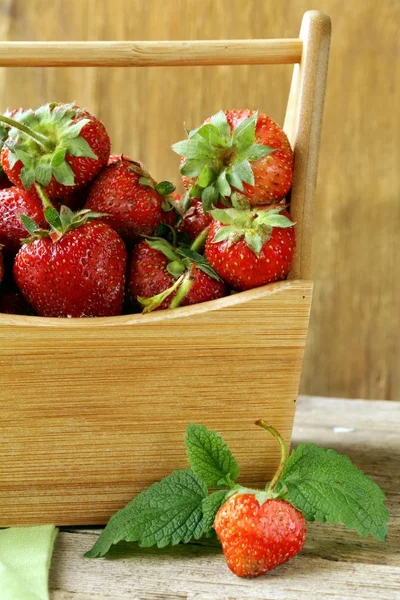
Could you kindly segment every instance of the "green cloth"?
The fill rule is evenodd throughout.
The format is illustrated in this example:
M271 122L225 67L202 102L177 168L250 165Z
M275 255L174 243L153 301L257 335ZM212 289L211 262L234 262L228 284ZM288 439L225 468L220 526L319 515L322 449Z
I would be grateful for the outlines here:
M58 531L52 524L43 526L25 527L16 527L0 530L0 600L48 600L48 577L54 542Z

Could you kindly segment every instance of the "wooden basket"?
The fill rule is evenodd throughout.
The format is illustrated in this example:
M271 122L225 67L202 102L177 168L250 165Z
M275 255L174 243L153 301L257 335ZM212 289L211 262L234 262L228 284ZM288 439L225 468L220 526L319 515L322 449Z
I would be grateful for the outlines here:
M265 483L277 466L279 449L275 441L252 424L257 417L270 421L290 441L307 332L312 292L310 269L312 203L315 187L330 38L330 19L315 10L304 15L299 39L165 42L96 42L0 43L0 66L121 66L218 65L295 63L284 128L295 151L295 170L290 209L296 223L297 251L289 280L270 285L203 304L151 314L91 319L57 319L0 314L1 425L0 429L0 526L48 523L62 525L106 523L111 514L128 502L136 493L177 468L187 468L183 439L188 422L203 423L221 433L239 460L242 482L253 487Z

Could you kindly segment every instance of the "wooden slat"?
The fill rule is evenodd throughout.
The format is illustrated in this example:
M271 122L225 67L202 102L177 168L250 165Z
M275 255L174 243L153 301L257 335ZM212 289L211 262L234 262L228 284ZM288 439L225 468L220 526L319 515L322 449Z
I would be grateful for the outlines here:
M310 279L311 267L312 223L313 207L318 167L320 142L330 43L331 22L328 16L318 11L308 11L303 18L300 34L304 44L304 49L301 64L295 65L292 80L284 126L295 153L295 166L290 204L291 213L296 223L296 251L290 275L293 279Z
M163 41L149 42L145 41L97 42L0 42L0 66L27 67L75 66L126 67L231 65L291 64L300 62L302 51L302 41L298 39L287 39L265 40L221 40Z
M119 560L87 560L81 556L95 541L99 532L88 529L62 531L57 538L50 576L51 600L121 600L127 598L142 600L170 600L191 598L205 600L297 600L302 597L311 600L393 600L400 596L400 560L398 550L400 543L400 475L398 469L400 414L400 403L303 397L298 400L293 439L293 444L314 442L346 454L381 486L387 495L387 504L391 517L388 540L383 544L371 538L364 539L343 527L309 522L306 543L300 555L288 563L255 580L242 580L231 574L225 564L221 551L213 544L192 544L159 550L153 548L141 549L134 544L120 544L113 549L110 558Z

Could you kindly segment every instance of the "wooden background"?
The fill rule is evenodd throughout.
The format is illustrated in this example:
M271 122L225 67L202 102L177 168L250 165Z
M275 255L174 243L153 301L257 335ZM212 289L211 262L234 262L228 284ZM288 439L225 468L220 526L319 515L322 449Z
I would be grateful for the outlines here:
M399 177L399 42L400 2L396 0L351 0L322 0L311 3L307 0L201 0L31 0L0 0L0 40L133 40L297 37L303 12L313 7L330 14L334 26L317 194L313 256L313 275L316 285L302 384L303 394L400 400L400 281L398 263L400 248L398 229L400 218ZM168 147L184 136L183 121L191 128L221 108L247 107L262 110L282 124L291 75L291 66L254 67L221 67L121 69L0 69L0 110L17 106L34 107L51 100L74 101L98 114L111 132L114 152L123 152L144 161L155 178L178 181L178 158Z

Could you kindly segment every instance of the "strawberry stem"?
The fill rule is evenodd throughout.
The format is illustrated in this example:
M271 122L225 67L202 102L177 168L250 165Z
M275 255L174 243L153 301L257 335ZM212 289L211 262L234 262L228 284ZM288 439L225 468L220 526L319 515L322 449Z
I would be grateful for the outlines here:
M176 294L171 303L169 308L172 309L178 307L179 305L186 296L193 284L193 281L189 278L190 272L188 272L185 276Z
M271 433L278 441L280 445L281 449L281 460L277 470L274 476L269 485L268 490L271 491L273 490L280 477L284 467L286 461L288 456L287 448L285 442L282 437L277 430L263 420L259 419L255 421L255 424L265 429Z
M209 227L207 227L198 235L192 244L190 248L192 250L196 252L200 252L202 249L205 243L209 231Z
M35 186L38 194L42 202L43 208L45 209L49 207L53 207L49 199L45 193L41 185L35 182Z
M0 121L10 126L19 130L28 135L38 143L42 147L47 150L51 150L51 145L49 139L45 136L34 131L28 127L21 123L3 115L0 115Z

